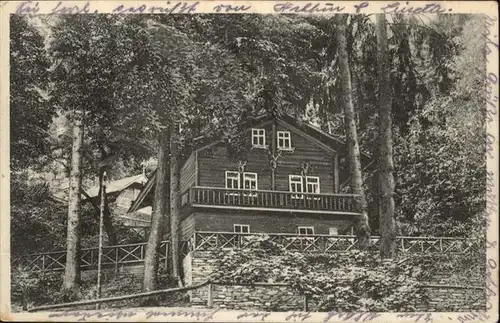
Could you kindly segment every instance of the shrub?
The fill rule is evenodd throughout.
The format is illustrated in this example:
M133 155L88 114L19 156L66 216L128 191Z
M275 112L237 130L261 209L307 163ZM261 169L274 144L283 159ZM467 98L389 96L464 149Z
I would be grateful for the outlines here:
M29 272L19 268L14 268L11 276L12 300L13 303L21 303L24 308L31 306L36 306L44 304L52 304L75 300L79 296L75 293L63 293L61 289L62 281L62 273L51 273L43 274L35 272Z
M218 261L216 270L210 279L222 282L251 284L258 282L288 283L297 293L309 295L319 311L406 311L415 310L411 305L425 300L425 296L419 285L423 271L417 263L404 257L399 257L390 261L382 261L377 253L354 250L346 253L313 255L287 251L283 247L265 237L253 239L248 248L227 250L221 251L216 255Z

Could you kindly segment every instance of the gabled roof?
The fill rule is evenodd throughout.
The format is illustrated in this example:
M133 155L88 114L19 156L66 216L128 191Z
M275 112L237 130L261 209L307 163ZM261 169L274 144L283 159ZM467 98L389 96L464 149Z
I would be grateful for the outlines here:
M289 114L285 114L282 119L289 124L301 130L307 134L333 147L341 147L341 155L347 154L347 148L346 142L338 138L307 122L299 122L296 118ZM367 152L363 151L359 151L362 157L367 163L371 159L371 155Z
M125 189L134 184L140 184L142 185L148 181L148 178L143 174L132 176L109 182L106 185L106 193L111 193L121 191ZM97 196L99 193L99 185L94 186L87 190L87 194L92 198Z
M250 118L241 125L246 128L255 127L273 120L282 121L323 143L335 150L338 151L341 157L347 155L346 143L342 140L305 121L299 121L297 118L290 114L285 114L280 117L276 117L276 118L269 114L263 114L256 117ZM214 143L221 140L221 138L210 138L202 135L194 139L194 149L198 149ZM368 164L371 159L371 155L365 151L361 151L362 161L363 164Z
M132 213L136 211L138 211L144 200L152 189L153 188L156 181L156 168L149 177L146 184L141 191L138 196L133 202L126 214Z

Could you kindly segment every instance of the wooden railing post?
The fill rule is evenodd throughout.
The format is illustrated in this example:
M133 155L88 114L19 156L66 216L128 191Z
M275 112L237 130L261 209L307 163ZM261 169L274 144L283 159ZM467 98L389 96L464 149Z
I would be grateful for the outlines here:
M169 252L169 243L168 240L165 244L165 270L168 270L168 266Z
M208 291L207 296L207 305L208 307L212 307L213 305L213 287L212 283L209 283L207 287Z
M303 296L303 310L304 312L308 312L309 311L308 300L308 296L309 295L305 294Z
M117 246L115 246L115 277L118 273L119 265L119 247Z

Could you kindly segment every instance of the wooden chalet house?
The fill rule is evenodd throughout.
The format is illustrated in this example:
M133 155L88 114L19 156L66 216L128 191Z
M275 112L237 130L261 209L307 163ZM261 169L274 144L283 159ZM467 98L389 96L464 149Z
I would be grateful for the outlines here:
M345 143L309 124L297 122L295 118L289 115L276 119L267 114L248 122L247 128L241 133L242 149L245 153L233 158L225 143L221 140L208 141L204 138L198 138L195 148L190 151L181 168L180 183L182 206L182 215L180 227L181 240L186 241L196 232L255 233L282 233L302 235L322 234L333 235L351 233L352 221L359 211L356 195L340 194L341 187L346 184L348 179L347 150ZM130 215L142 208L151 205L155 178L154 173L129 210ZM362 154L362 164L367 165L370 158L367 154Z

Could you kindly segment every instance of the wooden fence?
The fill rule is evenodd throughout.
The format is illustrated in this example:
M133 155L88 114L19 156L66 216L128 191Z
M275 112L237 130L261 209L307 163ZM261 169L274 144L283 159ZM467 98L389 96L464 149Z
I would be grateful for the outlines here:
M144 260L146 243L137 243L133 244L129 244L103 247L102 266L105 268L114 268L116 272L120 266L128 265L141 264ZM61 271L65 269L66 251L55 251L28 255L13 259L12 262L12 267L16 267L20 266L27 271L38 271L42 272L49 271ZM86 249L82 249L81 256L81 270L97 269L98 256L99 248L90 248ZM162 241L160 247L160 261L167 261L169 245L168 241Z
M306 235L275 233L264 234L258 233L208 232L195 232L190 242L190 250L205 250L225 248L242 248L247 247L255 241L255 237L263 236L267 236L269 240L281 245L287 250L304 252L321 253L326 253L343 252L358 248L358 242L355 235ZM410 237L400 236L396 238L397 251L404 253L464 253L470 251L478 252L479 248L478 241L462 238L438 237ZM378 248L380 245L380 236L371 236L371 244Z
M351 235L305 235L274 233L265 234L261 233L205 232L195 232L189 241L182 241L182 253L186 254L192 251L213 250L228 248L242 248L247 247L257 239L262 239L266 238L283 246L287 250L312 253L329 253L344 252L358 248L358 243L356 237ZM405 237L401 236L396 239L398 253L428 253L457 254L469 252L479 252L480 248L478 241L460 238L436 237ZM120 266L141 264L144 260L146 243L129 244L103 247L102 267L118 270ZM12 259L12 266L16 268L20 266L23 270L35 272L62 271L65 267L66 251L55 251L28 255ZM81 260L81 270L97 269L98 248L82 249ZM160 261L168 261L169 241L162 241L160 248ZM378 247L380 242L380 237L374 236L370 239L373 246Z

